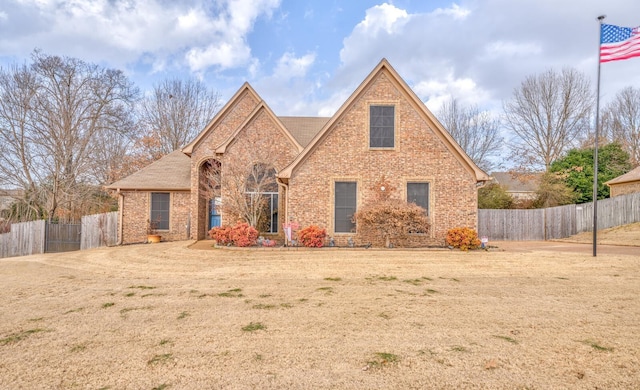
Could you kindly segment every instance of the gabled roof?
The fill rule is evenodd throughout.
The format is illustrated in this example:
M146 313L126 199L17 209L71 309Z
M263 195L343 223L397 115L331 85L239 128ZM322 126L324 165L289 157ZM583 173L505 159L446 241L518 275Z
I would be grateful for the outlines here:
M492 179L497 183L505 187L508 192L535 192L538 188L542 174L534 173L523 173L523 174L508 172L495 172L491 174Z
M298 142L298 143L304 147L308 145L313 138L324 126L331 118L329 117L303 117L279 116L278 118Z
M190 178L191 166L191 159L178 149L136 172L106 187L107 189L122 190L190 190L191 188Z
M283 169L277 176L282 179L289 179L296 168L302 163L333 128L343 115L358 98L363 94L366 89L380 73L386 72L395 83L398 88L403 91L416 110L431 126L434 132L443 142L449 150L453 153L469 172L473 174L478 182L490 180L489 176L476 165L466 154L453 138L400 76L384 57L380 62L358 87L334 115L313 138L307 146L290 165Z
M634 169L624 174L606 182L605 184L609 185L609 186L613 184L613 185L631 182L640 181L640 166L639 166Z
M283 133L298 150L298 153L304 149L300 144L292 135L283 124L278 117L276 117L272 111L264 101L261 101L254 109L250 115L248 115L244 122L234 131L232 135L227 138L221 145L216 148L216 153L225 153L226 149L238 135L261 111L265 111L269 117L273 120Z
M234 95L198 135L194 140L182 148L182 152L189 155L193 152L193 148L199 144L201 140L207 136L226 115L232 108L238 100L245 92L253 95L256 101L263 101L260 97L247 81L241 87Z

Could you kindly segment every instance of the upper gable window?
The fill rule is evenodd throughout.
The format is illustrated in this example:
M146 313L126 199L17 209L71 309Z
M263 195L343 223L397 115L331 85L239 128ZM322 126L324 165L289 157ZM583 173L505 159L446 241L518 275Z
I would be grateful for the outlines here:
M376 105L372 105L370 108L370 148L394 148L395 119L395 111L394 106Z

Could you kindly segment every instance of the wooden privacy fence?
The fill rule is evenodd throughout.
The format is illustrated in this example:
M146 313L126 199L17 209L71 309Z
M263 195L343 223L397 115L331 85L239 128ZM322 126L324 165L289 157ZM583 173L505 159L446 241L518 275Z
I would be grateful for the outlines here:
M491 240L543 240L563 238L585 231L592 231L593 225L593 202L577 205L569 205L543 209L519 210L504 210L482 209L478 210L478 235L486 236ZM640 222L640 193L636 193L602 200L598 200L598 230L636 222Z
M109 212L111 213L98 214L83 216L81 224L82 228L81 241L80 249L84 250L104 246L113 246L117 244L118 240L118 212Z
M17 223L11 225L11 229L9 233L0 234L0 258L44 253L45 245L45 220Z
M0 234L0 258L54 252L59 252L82 249L89 249L104 246L112 246L117 244L118 236L118 212L83 216L81 224L49 224L43 220L11 224L10 233Z

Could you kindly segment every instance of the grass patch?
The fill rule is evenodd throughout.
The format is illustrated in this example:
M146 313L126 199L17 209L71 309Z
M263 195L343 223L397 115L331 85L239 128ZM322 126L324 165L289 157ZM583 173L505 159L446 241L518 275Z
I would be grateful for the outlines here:
M46 331L46 329L40 328L33 329L27 330L20 332L14 333L4 338L0 339L0 345L6 345L18 342L26 338L30 335Z
M114 306L116 304L113 302L109 302L105 303L100 307L105 308L106 308Z
M300 298L298 301L302 303L305 302L309 301L309 299L305 298Z
M167 345L171 345L174 343L169 339L162 339L159 344L161 346Z
M451 351L460 352L468 352L470 351L466 348L467 347L456 345L452 347L451 346Z
M156 355L147 362L148 365L153 365L167 362L173 358L173 354L170 353L166 354Z
M415 286L421 285L423 283L423 279L406 279L408 280L403 280L403 282L414 285Z
M436 290L432 289L427 289L426 291L425 289L424 295L430 295L440 293Z
M151 389L154 390L164 390L169 388L170 386L170 384L163 383Z
M70 352L74 353L77 352L81 352L85 350L86 350L87 347L86 344L78 344L76 345L75 345L71 348Z
M272 296L272 294L263 294L259 295L259 298L268 298Z
M293 305L288 303L282 303L281 302L280 307L285 308L293 308Z
M152 286L139 285L137 286L130 286L127 288L134 289L149 290L156 289L156 287Z
M397 279L397 277L393 276L379 276L375 279L383 281L396 281Z
M258 361L262 361L263 359L263 355L259 354L255 354L254 356L254 360Z
M131 297L135 296L136 293L134 292L130 292L126 294L125 293L125 297Z
M168 295L165 293L147 293L149 294L145 294L141 295L141 298L145 298L151 296L157 296L159 297Z
M383 312L378 315L378 317L380 317L384 319L388 320L392 317L388 314Z
M39 322L45 319L43 318L45 317L40 317L36 318L29 319L26 321L33 322Z
M85 309L84 307L80 307L80 308L70 310L62 314L64 314L64 315L68 314L81 312Z
M339 277L327 277L323 279L326 281L334 281L339 282L337 281L341 281L343 280Z
M253 306L253 309L267 310L276 308L276 306L272 304L257 304Z
M518 344L518 341L512 338L507 336L497 335L493 335L494 339L495 338L501 339L513 344Z
M588 339L586 340L581 341L582 343L590 346L594 349L600 351L610 352L613 351L613 348L603 346L596 342Z
M367 366L363 370L367 370L370 368L377 368L382 367L386 365L393 364L397 363L399 361L399 357L394 354L383 352L376 352L374 356L373 360L367 361Z
M132 312L130 311L146 310L150 310L154 308L151 306L144 306L142 307L136 307L124 308L120 310L120 314L124 317L126 317L127 313Z
M245 296L242 293L242 289L240 288L234 288L236 289L231 289L225 292L219 293L218 296L221 297L237 298Z
M177 318L178 319L183 319L191 315L188 312L184 311L182 312L181 312Z
M243 331L248 332L252 332L260 330L265 330L266 328L266 326L258 322L258 323L251 322L250 324L243 327L242 328Z

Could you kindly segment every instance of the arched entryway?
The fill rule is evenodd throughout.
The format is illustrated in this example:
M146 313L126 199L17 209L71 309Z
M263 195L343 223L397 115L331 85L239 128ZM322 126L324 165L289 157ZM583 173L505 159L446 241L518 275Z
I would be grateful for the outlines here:
M222 200L221 193L221 169L222 165L220 161L214 158L210 158L201 162L198 172L199 172L198 219L197 227L198 231L197 236L198 239L203 239L208 237L207 232L212 228L221 225L222 216L221 209Z

